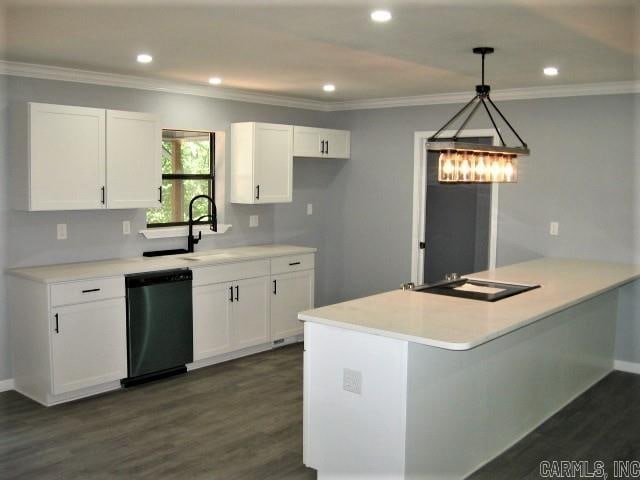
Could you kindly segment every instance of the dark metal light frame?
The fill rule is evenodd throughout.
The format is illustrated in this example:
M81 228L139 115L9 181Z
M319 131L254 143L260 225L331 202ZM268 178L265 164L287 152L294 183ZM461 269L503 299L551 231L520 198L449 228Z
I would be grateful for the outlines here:
M485 84L485 56L494 52L494 47L475 47L472 53L482 55L482 85L476 85L476 95L432 136L427 139L427 149L438 151L469 151L513 155L529 155L530 151L526 143L490 98L490 86ZM460 134L482 104L500 140L501 145L491 146L483 146L458 141ZM522 146L512 147L507 146L491 111L493 109L519 141ZM439 136L454 122L466 112L468 113L453 136L445 140L439 140Z

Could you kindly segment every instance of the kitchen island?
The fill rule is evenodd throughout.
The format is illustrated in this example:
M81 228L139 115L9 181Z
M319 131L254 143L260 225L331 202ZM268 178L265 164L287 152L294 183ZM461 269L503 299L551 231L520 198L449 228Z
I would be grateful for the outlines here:
M612 370L618 288L640 277L640 267L591 261L556 259L541 259L468 276L473 278L523 284L541 284L539 288L492 303L412 291L393 291L299 313L299 318L305 322L304 409L304 463L318 471L318 478L458 479L464 477L509 447Z

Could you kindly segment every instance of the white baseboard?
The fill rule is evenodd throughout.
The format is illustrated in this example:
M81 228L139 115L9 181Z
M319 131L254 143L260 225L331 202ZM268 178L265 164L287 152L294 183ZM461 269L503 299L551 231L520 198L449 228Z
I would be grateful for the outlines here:
M615 360L614 363L614 369L617 370L630 373L640 374L640 363Z
M5 380L0 380L0 392L9 391L9 390L13 390L15 389L14 380L12 379L7 379Z

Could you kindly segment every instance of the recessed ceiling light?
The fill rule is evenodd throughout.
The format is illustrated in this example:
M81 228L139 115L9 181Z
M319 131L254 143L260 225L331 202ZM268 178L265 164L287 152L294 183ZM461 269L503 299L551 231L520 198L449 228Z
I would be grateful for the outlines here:
M219 85L222 83L222 79L219 77L213 77L209 78L209 83L213 85Z
M559 74L558 68L554 67L546 67L543 69L543 73L547 76L555 76Z
M151 55L145 53L137 55L137 61L140 63L148 63L152 62L153 59Z
M323 86L323 90L326 92L331 92L335 91L335 85L331 84L326 84Z
M390 21L392 17L391 13L387 10L376 10L372 12L371 12L370 16L373 21L376 22L382 23Z

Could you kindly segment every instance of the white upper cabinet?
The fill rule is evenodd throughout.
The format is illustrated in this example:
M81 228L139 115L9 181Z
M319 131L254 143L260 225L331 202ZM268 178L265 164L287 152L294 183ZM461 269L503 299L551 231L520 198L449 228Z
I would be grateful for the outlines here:
M112 208L141 208L160 206L161 166L161 130L158 120L150 114L113 111L95 108L29 103L26 120L22 111L17 115L12 150L13 166L11 181L15 208L34 211L59 210L82 210Z
M105 166L105 110L101 109L29 103L28 148L29 164L22 167L26 178L13 180L24 180L20 186L21 190L20 207L29 210L79 210L104 208Z
M293 146L293 127L286 125L250 122L231 124L231 202L236 203L254 204L269 203L283 203L292 201L292 168Z
M107 124L106 151L106 200L107 208L113 209L126 208L152 208L161 206L161 188L162 184L161 163L161 128L155 115L143 113L107 110L106 119Z
M317 128L298 126L294 126L294 157L301 157L328 158L341 158L348 159L350 156L350 131Z

